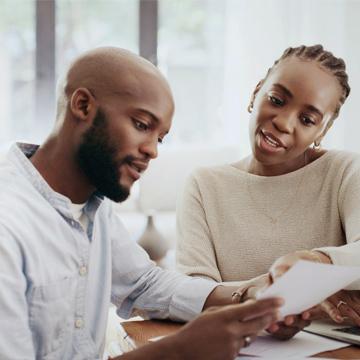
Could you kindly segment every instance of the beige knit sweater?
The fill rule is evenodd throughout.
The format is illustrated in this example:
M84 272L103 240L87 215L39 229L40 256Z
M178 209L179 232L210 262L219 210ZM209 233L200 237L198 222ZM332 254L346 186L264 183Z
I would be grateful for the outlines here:
M246 280L267 272L271 264L280 256L296 250L319 248L330 256L335 264L360 265L360 228L360 156L352 153L336 151L328 151L321 157L304 167L288 174L271 177L253 175L229 165L198 169L189 179L185 188L184 196L178 207L177 218L178 233L177 252L177 266L180 271L187 274L207 277L219 282ZM360 281L351 285L350 289L360 289Z

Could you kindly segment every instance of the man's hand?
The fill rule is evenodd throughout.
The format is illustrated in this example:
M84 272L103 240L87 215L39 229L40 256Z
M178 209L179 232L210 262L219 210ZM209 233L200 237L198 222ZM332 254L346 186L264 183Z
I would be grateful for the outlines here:
M283 302L279 299L267 299L258 301L251 300L243 304L237 304L207 309L196 319L185 326L176 334L171 337L179 355L179 359L189 359L196 360L205 359L209 360L216 359L234 359L237 355L239 351L245 345L245 338L253 340L257 335L260 332L276 321L278 317L277 312L278 308Z

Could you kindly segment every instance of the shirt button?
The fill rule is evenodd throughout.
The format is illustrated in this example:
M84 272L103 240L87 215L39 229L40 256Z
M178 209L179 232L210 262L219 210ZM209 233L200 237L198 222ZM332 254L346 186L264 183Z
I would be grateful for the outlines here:
M84 319L78 318L77 318L75 322L75 327L78 328L82 328L84 323L83 320Z
M79 269L79 273L81 276L85 276L87 273L87 267L85 266L81 266Z

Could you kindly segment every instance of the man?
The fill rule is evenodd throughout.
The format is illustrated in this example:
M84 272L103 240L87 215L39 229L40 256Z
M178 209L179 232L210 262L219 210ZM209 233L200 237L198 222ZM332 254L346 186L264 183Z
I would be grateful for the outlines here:
M146 169L150 160L157 156L157 146L169 132L174 108L172 96L167 82L153 65L137 56L118 48L101 48L82 55L73 63L59 89L56 121L53 131L40 147L28 144L17 144L12 147L7 158L0 166L0 304L1 318L0 359L98 359L102 356L107 315L110 299L116 306L121 317L129 317L134 309L142 309L151 317L188 321L210 306L230 304L233 288L220 286L202 279L191 278L172 272L161 270L151 262L145 252L129 239L109 200L118 202L126 200L132 185ZM184 327L178 334L124 355L120 359L230 359L260 331L275 321L280 300L274 299L238 305L232 305L206 312Z

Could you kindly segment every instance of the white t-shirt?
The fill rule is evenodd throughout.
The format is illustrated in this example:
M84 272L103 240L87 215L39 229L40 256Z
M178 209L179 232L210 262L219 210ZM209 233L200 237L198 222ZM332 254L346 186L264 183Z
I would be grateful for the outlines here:
M81 204L77 204L71 203L70 208L71 206L71 211L73 215L75 220L79 222L83 228L86 233L89 224L89 220L83 210L84 210L86 203Z

